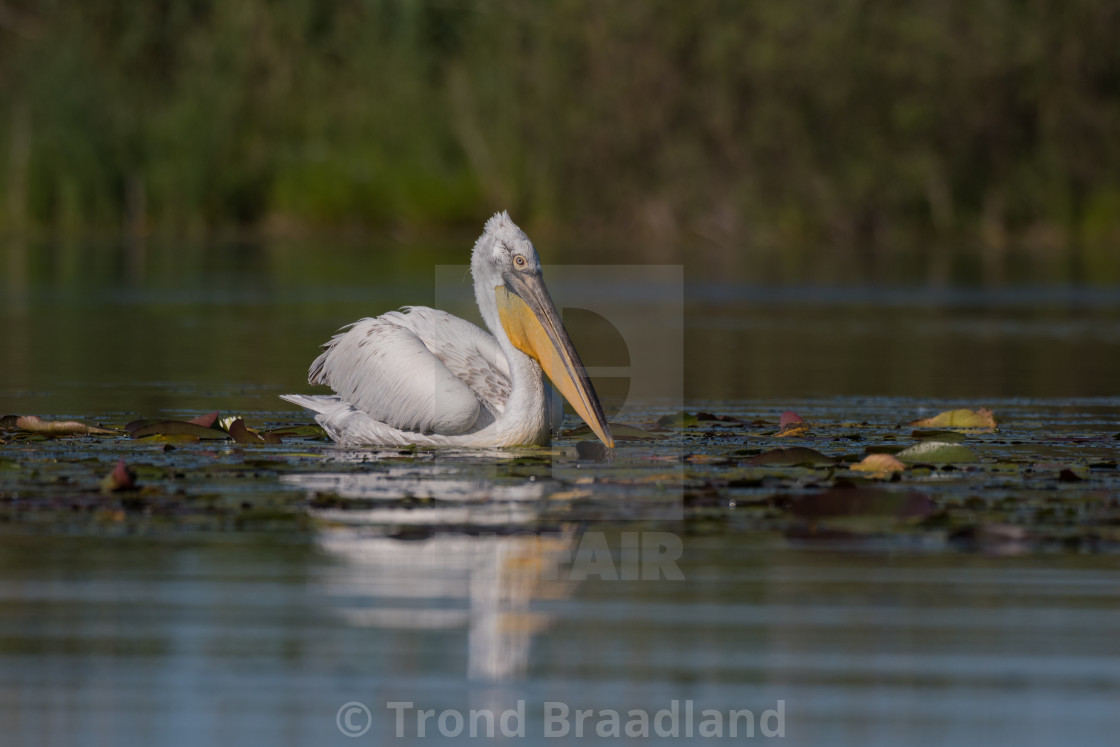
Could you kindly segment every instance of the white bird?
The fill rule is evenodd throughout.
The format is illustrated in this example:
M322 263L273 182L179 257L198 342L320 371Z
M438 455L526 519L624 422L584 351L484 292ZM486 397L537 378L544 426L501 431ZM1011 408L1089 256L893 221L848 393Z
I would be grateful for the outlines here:
M282 395L283 399L317 413L315 418L334 441L346 446L446 445L472 447L512 446L547 443L551 425L549 398L541 368L606 446L614 446L609 426L593 387L544 284L538 255L526 234L502 211L488 220L472 251L471 268L478 307L490 334L471 323L446 312L425 307L410 307L353 323L334 336L310 367L309 384L331 386L336 395Z

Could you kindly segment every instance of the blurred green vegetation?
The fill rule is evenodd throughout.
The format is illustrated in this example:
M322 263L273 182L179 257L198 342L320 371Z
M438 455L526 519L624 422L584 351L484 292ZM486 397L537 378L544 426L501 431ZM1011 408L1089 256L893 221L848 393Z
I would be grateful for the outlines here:
M920 257L936 278L960 251L995 281L1019 260L1029 262L1043 275L1101 282L1120 282L1120 4L1106 0L985 0L981 2L753 1L467 0L187 0L147 3L112 0L0 0L0 231L69 237L120 231L129 236L207 237L217 232L289 234L472 225L502 207L539 235L625 235L628 257L677 262L692 248L731 273L748 260L803 267L831 254L873 265L902 255Z

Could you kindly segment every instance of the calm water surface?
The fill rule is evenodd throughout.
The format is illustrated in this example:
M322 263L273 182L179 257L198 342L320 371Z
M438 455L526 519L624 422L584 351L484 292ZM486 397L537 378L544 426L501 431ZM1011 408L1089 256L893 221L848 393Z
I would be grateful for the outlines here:
M252 455L231 445L189 447L159 457L189 472L205 459L224 464L262 457L287 460L298 468L252 476L219 473L185 483L185 495L227 504L295 501L311 519L277 526L133 521L75 522L20 511L20 501L97 502L96 485L82 482L122 455L140 463L157 457L128 442L4 447L10 475L22 460L74 463L57 487L3 482L0 554L0 734L16 745L383 744L398 738L392 703L413 703L402 724L401 743L451 741L457 715L511 713L509 743L599 743L604 711L640 712L675 734L664 741L700 743L701 710L717 712L728 735L731 711L752 711L755 740L811 745L1109 744L1120 729L1120 567L1116 554L1015 543L965 547L926 535L833 541L797 539L750 521L682 521L671 475L680 467L681 446L619 447L619 461L640 486L619 495L624 514L566 509L589 466L576 463L568 439L547 473L492 470L511 455L439 455L416 462L297 442ZM1009 422L1003 440L985 445L1001 459L1015 454L1015 440L1109 435L1120 431L1120 291L1105 289L776 289L704 283L684 269L679 323L658 331L680 360L664 360L659 401L625 403L651 417L679 406L770 419L786 408L831 423L897 423L948 407L990 405ZM397 306L433 301L432 262L341 252L313 263L303 251L229 248L156 260L94 260L33 248L6 266L0 410L118 423L137 417L180 416L218 409L258 424L304 421L275 395L300 390L315 348L341 324ZM575 312L568 317L587 364L605 371L598 384L617 411L628 392L614 326ZM664 312L665 299L617 280L600 290ZM1091 460L1116 460L1116 440L1099 440L1084 453ZM641 554L642 541L675 559L659 565ZM625 513L644 500L678 514ZM434 711L420 737L415 710ZM575 710L593 710L577 737ZM1075 500L1102 499L1087 487Z

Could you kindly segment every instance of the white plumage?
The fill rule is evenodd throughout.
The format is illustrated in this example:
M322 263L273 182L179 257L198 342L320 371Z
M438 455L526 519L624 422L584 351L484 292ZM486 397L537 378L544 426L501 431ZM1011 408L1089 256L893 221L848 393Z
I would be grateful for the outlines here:
M479 311L493 334L446 312L425 307L411 307L354 322L333 337L310 367L309 384L330 386L336 395L281 395L284 399L316 412L316 418L334 441L349 446L452 445L474 447L547 443L552 419L549 390L542 375L541 361L573 405L611 446L609 429L591 384L544 287L536 251L528 238L503 211L489 219L473 250L471 265ZM504 325L511 324L516 330L512 340ZM552 344L539 349L544 338ZM536 336L524 334L529 326Z

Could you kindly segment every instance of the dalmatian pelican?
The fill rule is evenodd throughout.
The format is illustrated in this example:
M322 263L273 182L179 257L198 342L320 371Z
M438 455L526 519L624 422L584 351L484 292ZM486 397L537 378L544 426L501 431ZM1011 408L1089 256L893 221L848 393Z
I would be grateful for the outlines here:
M504 211L489 218L471 253L471 270L478 307L489 332L446 312L426 307L410 307L354 322L333 337L310 366L309 384L330 386L336 395L282 395L283 399L317 413L315 419L336 443L346 446L428 446L501 447L547 443L551 426L548 390L541 369L606 446L614 445L608 422L597 396L544 283L538 255L530 239Z

